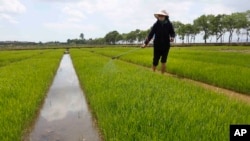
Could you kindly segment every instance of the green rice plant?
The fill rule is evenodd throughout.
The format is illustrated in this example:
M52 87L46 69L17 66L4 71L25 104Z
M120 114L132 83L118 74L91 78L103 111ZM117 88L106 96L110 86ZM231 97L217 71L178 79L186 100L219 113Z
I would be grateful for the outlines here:
M45 52L49 51L47 50L19 50L20 51L12 50L14 51L10 50L12 51L0 51L0 67L7 65L11 63L17 62L20 61L31 58L31 57L42 54Z
M225 51L226 49L222 49L214 48L213 50L209 48L205 48L208 50L206 50L203 48L172 48L170 56L172 58L176 58L186 60L186 59L191 60L205 62L216 64L229 65L234 65L239 66L246 67L250 68L250 64L248 63L250 60L250 48L248 48L248 50L243 48L242 50L241 50L237 48L231 48L231 50L228 49L230 51Z
M197 61L184 60L180 59L170 59L169 68L169 72L176 74L180 76L187 77L196 80L204 82L217 86L225 88L243 93L250 94L250 80L248 79L250 76L250 68L241 67L236 65L230 65L216 64Z
M166 76L156 73L154 73L143 67L101 56L84 50L71 50L71 54L72 60L81 84L92 112L97 121L98 126L104 139L108 141L125 141L129 140L156 141L162 140L166 141L181 140L189 141L200 140L204 141L209 140L218 141L225 140L229 140L229 124L250 124L250 105L245 103L231 99L226 96L215 93L173 77Z
M83 50L88 50L88 51L104 55L105 56L109 56L111 57L118 56L122 55L121 56L125 53L129 52L133 53L133 50L137 49L139 47L115 47L109 48L111 47L108 47L104 48L87 48Z
M177 49L172 51L172 53L169 57L168 68L169 72L193 79L211 84L217 86L225 88L246 94L250 94L250 80L248 79L250 76L250 61L250 53L241 52L240 50L233 52L213 51L209 51L205 50L203 51L198 49L194 50L189 50L185 49L181 50Z
M54 51L50 50L43 53L44 54L34 56L28 59L13 63L6 66L0 67L0 130L0 141L20 141L27 131L30 125L35 118L37 113L38 112L45 97L48 89L52 81L61 58L63 52L62 50ZM24 50L25 56L28 56ZM30 51L27 52L32 54Z
M187 48L171 48L170 51L167 64L167 71L176 75L193 79L224 88L247 94L250 94L250 76L250 48L242 47L208 47L196 47L194 48L191 47ZM121 56L120 59L148 67L151 67L152 61L152 48L146 48L146 49ZM109 50L113 50L113 48L105 49L99 49L99 53L105 52L107 56Z

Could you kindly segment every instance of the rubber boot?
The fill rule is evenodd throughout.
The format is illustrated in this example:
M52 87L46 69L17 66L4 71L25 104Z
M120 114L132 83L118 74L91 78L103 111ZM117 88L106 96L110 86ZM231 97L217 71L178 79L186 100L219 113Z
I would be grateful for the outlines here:
M156 69L156 66L153 65L152 68L152 69L155 73Z
M166 63L162 63L161 68L161 72L163 75L166 69Z

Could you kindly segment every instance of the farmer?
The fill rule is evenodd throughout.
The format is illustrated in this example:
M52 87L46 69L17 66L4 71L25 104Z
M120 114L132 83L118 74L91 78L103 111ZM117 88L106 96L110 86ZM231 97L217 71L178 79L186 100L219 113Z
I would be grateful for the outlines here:
M172 24L169 20L169 16L167 12L164 10L162 10L158 12L153 15L157 18L157 20L154 24L144 43L141 48L145 48L153 37L154 37L153 45L154 49L153 54L153 64L152 68L154 72L155 71L160 59L161 59L161 69L162 75L165 71L168 53L170 48L170 42L173 42L175 37L175 32Z

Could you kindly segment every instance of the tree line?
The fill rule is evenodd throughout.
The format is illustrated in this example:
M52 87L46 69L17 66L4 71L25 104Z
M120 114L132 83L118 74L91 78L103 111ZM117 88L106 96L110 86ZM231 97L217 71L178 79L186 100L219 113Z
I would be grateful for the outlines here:
M196 19L191 23L185 24L179 21L171 21L175 29L176 34L176 38L175 43L178 39L182 43L196 43L196 37L201 35L205 44L210 40L214 39L216 43L227 43L225 42L231 43L233 42L233 38L235 35L236 42L240 42L241 36L246 40L242 42L249 42L250 32L250 10L244 12L238 12L230 14L206 15L202 15ZM90 38L91 39L85 39L83 33L80 34L79 39L68 39L67 42L69 44L129 44L142 43L145 39L150 30L151 29L145 30L135 29L137 30L132 31L128 33L123 33L121 34L116 30L109 32L103 37L94 39ZM225 37L229 38L225 40Z

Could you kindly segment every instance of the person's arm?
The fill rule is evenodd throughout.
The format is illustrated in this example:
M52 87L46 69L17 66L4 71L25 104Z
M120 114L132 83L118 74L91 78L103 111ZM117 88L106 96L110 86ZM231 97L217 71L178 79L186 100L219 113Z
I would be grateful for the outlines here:
M173 42L175 37L175 33L174 28L171 22L170 23L170 42Z
M155 33L155 25L157 24L154 24L150 31L150 32L145 40L143 45L142 46L143 48L147 46L150 41L153 37Z

